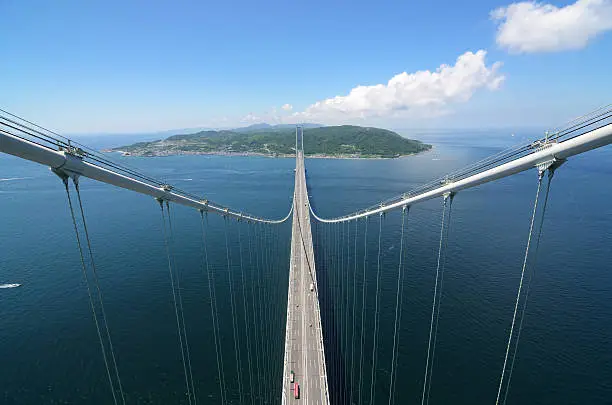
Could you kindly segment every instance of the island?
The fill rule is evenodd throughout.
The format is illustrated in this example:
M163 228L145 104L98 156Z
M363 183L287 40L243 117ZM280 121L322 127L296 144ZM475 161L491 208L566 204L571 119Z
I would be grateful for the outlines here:
M102 152L119 152L126 156L162 156L196 154L240 155L258 155L276 157L295 156L295 129L286 125L258 127L248 129L242 128L231 130L204 130L192 134L174 135L167 138L148 142L140 142L106 150ZM431 149L431 145L415 140L405 138L395 132L380 128L344 125L340 126L304 127L304 145L305 155L312 157L351 158L394 158L416 154Z

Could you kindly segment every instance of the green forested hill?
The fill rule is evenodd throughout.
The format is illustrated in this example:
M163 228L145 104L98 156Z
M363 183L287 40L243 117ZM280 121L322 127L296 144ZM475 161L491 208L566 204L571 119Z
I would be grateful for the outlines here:
M295 153L295 130L290 128L240 132L227 130L215 131L203 131L192 134L171 136L163 140L136 143L131 145L114 148L113 150L140 156L160 156L180 154L230 153L250 153L268 155L289 155ZM395 157L409 155L430 149L431 146L415 140L407 139L392 131L376 128L344 125L304 129L304 149L306 155L320 155L344 157Z
M346 126L323 127L304 130L304 149L306 155L318 154L333 155L341 154L346 155L356 154L365 157L394 157L417 153L431 148L431 146L418 141L405 138L392 131L378 128L354 126Z

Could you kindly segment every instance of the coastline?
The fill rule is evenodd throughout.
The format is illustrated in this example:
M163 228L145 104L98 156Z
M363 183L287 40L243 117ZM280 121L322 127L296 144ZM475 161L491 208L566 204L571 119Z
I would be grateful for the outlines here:
M153 155L135 154L126 151L107 149L102 149L100 153L118 153L126 157L143 157L147 158L176 156L189 155L231 156L240 156L247 157L251 156L271 158L295 158L295 154L269 154L254 152L195 152L181 151L170 153L158 153ZM347 154L331 155L323 154L305 155L305 159L332 159L355 160L379 160L396 159L413 156L429 152L431 152L434 148L433 144L429 149L408 154L390 157L372 156L361 156L352 154L346 155Z

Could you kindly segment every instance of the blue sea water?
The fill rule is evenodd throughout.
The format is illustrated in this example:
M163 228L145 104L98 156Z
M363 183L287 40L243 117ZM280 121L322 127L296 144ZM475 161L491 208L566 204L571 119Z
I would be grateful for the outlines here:
M89 306L64 190L59 180L45 167L0 155L0 283L21 283L22 287L0 290L0 404L106 404L112 401ZM508 399L508 403L603 404L612 402L612 350L609 342L612 331L612 276L609 271L612 216L610 180L612 149L606 148L570 159L555 174ZM454 198L431 388L431 404L494 404L514 306L537 180L535 170L457 194ZM101 286L127 402L147 404L187 403L158 204L153 199L82 179L82 194ZM465 132L412 135L434 145L432 152L396 160L354 160L310 159L306 161L312 202L320 216L331 217L371 205L525 140L503 134ZM262 216L284 217L291 203L294 160L256 157L188 156L157 158L113 157L148 174L215 201ZM425 365L441 213L440 199L412 207L407 217L405 270L397 373L396 404L420 404ZM173 208L176 263L181 279L196 390L200 403L220 403L207 280L201 265L200 214L181 207ZM379 217L368 223L365 303L357 294L357 328L347 328L348 335L338 347L339 357L328 356L328 371L339 370L350 393L368 403L370 396ZM376 403L388 403L401 213L397 212L383 218L381 239L380 322L374 392ZM234 351L223 219L210 217L208 237L209 257L216 275L226 380L232 403L241 403L236 379L247 376L245 362L233 362ZM340 262L349 270L355 261L349 242L356 236L353 228L314 226L320 277L331 277L330 289L355 284L356 291L361 292L364 222L356 227L359 240L357 277L334 269ZM259 331L272 348L271 362L282 362L284 319L279 311L286 302L286 275L279 270L267 275L266 306L274 311ZM269 269L288 269L289 225L283 225L269 238L254 238L258 252L268 252ZM241 284L236 224L230 226L231 271L234 276L238 307L251 279ZM345 301L329 299L337 290L324 290L323 318L352 322L352 317L341 318L352 298L350 290ZM334 363L350 354L363 352L362 389L346 383L360 374L358 362ZM264 390L279 392L281 382L254 373L256 383ZM363 343L361 350L360 313L365 313ZM260 394L245 387L242 398ZM240 337L244 356L246 339Z

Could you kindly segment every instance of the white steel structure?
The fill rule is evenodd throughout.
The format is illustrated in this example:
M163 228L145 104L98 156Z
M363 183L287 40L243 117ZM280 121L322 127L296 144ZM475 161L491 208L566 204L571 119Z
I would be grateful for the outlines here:
M515 154L522 154L522 156L510 160L506 159L500 154L480 162L483 168L491 166L497 156L499 161L509 160L485 170L479 169L477 165L473 165L459 172L457 176L449 175L414 191L402 195L374 207L336 218L329 219L321 218L311 209L311 213L318 221L328 223L346 222L398 209L438 197L448 195L489 182L513 175L529 169L536 168L541 171L549 169L554 169L571 157L612 143L612 122L564 140L561 136L546 138L521 147L512 149L506 152L511 156ZM464 176L465 172L476 172L472 175ZM612 112L605 117L612 118Z

